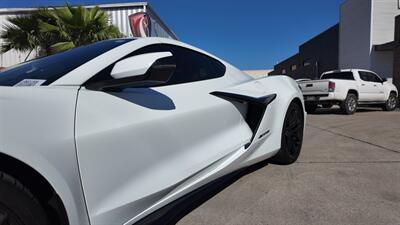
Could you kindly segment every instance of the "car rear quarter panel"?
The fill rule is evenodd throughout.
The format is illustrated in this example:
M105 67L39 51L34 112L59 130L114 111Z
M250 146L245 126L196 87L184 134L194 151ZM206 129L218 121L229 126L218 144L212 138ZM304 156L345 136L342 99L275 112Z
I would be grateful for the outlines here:
M272 76L257 80L267 94L276 94L277 96L275 100L268 106L263 119L262 126L266 127L270 130L269 134L253 143L248 150L249 153L243 161L242 166L247 166L267 159L275 155L281 149L281 138L283 126L283 122L288 108L291 102L295 99L299 99L304 110L304 102L302 94L296 82L292 79L286 76ZM304 122L306 118L306 114L304 111Z
M74 132L75 109L78 87L72 87L58 88L50 87L0 87L0 152L20 160L34 169L47 179L62 200L66 209L70 224L89 224L83 197L75 149Z

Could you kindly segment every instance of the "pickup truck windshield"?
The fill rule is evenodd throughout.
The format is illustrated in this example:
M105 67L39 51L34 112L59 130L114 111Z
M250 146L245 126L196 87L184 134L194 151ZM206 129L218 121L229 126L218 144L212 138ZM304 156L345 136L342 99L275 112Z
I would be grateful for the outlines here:
M354 80L354 77L352 72L335 72L333 73L323 74L321 77L321 79L335 79L350 80Z
M17 85L21 82L25 83L25 86L29 86L48 85L60 78L69 72L100 55L114 48L135 39L115 39L113 40L109 40L97 42L92 44L76 48L49 56L37 59L14 66L0 73L0 86L12 86Z

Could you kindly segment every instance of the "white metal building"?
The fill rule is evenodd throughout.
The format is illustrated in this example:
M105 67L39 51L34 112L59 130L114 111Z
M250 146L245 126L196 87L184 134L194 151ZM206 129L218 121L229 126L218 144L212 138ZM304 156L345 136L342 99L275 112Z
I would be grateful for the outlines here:
M393 73L393 51L377 51L376 46L394 41L395 17L400 14L400 0L347 0L342 4L340 12L339 68L343 69L348 68L353 68L368 69L374 71L383 76L388 77L392 77Z
M133 36L131 27L129 19L129 16L139 12L145 12L149 17L151 21L151 36L165 37L168 38L177 39L177 38L173 31L171 31L150 6L145 2L136 2L134 3L122 3L108 4L98 5L101 9L107 12L109 16L109 22L114 25L118 27L121 33L128 37ZM0 55L0 67L8 67L19 63L24 61L28 53L11 50L8 52ZM37 8L4 8L0 10L0 27L7 23L7 18L10 17L23 15L30 12L37 10ZM87 8L93 7L95 6L84 6ZM35 57L35 54L32 54L31 58ZM2 42L0 38L0 46Z

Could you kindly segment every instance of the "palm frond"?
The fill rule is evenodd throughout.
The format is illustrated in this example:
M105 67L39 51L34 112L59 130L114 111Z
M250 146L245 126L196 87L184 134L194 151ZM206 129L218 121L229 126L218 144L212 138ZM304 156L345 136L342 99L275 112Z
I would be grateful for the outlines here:
M81 6L75 7L68 5L66 7L49 9L41 8L34 12L27 15L9 18L9 22L0 33L0 37L4 39L4 43L1 51L7 51L11 49L15 49L23 51L39 48L40 52L48 53L62 51L79 46L89 44L98 41L114 38L123 37L117 27L108 24L108 14L97 7L87 9Z
M76 47L74 43L70 41L68 42L60 42L53 45L51 47L55 52L59 52L71 49Z

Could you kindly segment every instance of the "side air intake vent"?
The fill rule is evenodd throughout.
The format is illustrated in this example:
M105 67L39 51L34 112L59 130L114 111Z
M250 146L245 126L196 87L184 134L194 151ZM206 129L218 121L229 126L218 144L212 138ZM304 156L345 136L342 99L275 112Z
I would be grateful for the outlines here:
M234 101L242 103L248 103L248 109L245 120L252 131L253 135L250 142L244 147L248 148L254 139L256 135L267 107L276 97L276 94L269 95L257 98L243 95L225 92L213 92L209 94L211 94L229 101Z

